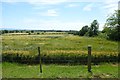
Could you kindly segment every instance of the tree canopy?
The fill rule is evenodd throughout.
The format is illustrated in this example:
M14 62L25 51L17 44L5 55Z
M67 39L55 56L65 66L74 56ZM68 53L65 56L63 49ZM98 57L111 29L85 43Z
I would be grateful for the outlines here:
M106 33L108 39L113 40L120 41L120 35L119 37L120 33L120 23L119 25L120 21L120 10L116 10L115 13L114 12L111 16L110 15L106 21L104 28L102 32L105 33Z
M98 35L99 24L97 20L94 20L91 24L90 28L88 34L89 32L89 36L94 36Z
M98 32L99 24L97 20L94 20L91 24L89 28L88 25L82 27L82 29L80 31L80 36L82 36L86 35L90 37L98 35Z
M87 31L88 33L89 27L88 29L88 25L85 26L84 25L80 31L80 36L84 36L86 33Z

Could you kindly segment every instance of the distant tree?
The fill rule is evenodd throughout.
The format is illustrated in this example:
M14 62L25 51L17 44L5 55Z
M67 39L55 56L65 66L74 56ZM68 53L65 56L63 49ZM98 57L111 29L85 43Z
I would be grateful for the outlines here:
M79 36L83 36L87 33L85 32L88 32L88 28L89 30L88 25L85 26L83 26L79 33L81 35Z
M6 30L3 30L3 33L8 33L10 31Z
M29 31L26 31L26 33L29 33Z
M12 30L10 30L9 33L14 33L14 31Z
M94 20L91 24L91 25L88 31L88 36L91 36L89 37L93 36L97 36L99 31L98 32L99 26L99 24L97 20Z
M2 34L2 30L0 30L0 36Z
M36 34L41 34L39 32Z
M29 33L28 31L28 35L31 35L30 31Z
M4 30L1 30L1 34L4 34L5 33Z
M33 29L32 31L31 29L31 33L34 33Z
M17 33L20 31L18 30L13 31L16 33Z
M23 30L21 30L20 33L23 33Z

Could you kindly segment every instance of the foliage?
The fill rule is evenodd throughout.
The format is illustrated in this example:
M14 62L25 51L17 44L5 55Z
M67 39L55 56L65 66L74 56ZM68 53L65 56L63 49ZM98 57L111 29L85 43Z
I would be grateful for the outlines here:
M99 24L97 20L94 20L91 24L91 25L89 29L88 34L90 37L93 36L97 36L98 34L98 32Z
M99 31L98 32L99 24L97 20L94 20L91 24L91 26L89 28L87 25L82 27L83 28L79 31L79 35L82 36L89 36L90 37L97 36Z
M108 39L108 35L107 37L106 33L99 32L98 36L97 37L104 39Z
M120 10L116 10L112 15L110 15L106 21L105 26L108 27L115 27L116 23L117 25L119 21L118 22L120 14Z
M79 33L80 36L84 36L87 31L88 33L89 27L88 29L88 25L85 26L84 25L80 31L80 35Z
M120 33L120 24L118 24L120 21L119 17L120 19L120 10L116 10L118 11L114 11L116 12L110 16L106 21L105 26L102 32L103 32L104 34L105 32L108 37L108 39L118 41L120 41L120 35L119 37Z

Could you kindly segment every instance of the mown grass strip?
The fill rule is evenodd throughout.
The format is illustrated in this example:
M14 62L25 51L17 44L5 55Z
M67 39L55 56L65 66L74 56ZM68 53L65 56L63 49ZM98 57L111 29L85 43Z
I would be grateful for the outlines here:
M3 63L2 64L2 77L5 78L118 78L118 64L108 64L108 63L97 65L92 65L92 74L89 74L87 71L87 65L60 65L53 64L47 65L43 64L43 73L41 74L39 74L39 65L28 65L18 64L5 62Z

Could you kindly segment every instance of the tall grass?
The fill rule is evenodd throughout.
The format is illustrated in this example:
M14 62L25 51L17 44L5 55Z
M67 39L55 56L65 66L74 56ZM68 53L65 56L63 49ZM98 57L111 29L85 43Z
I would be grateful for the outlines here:
M118 46L117 42L113 41L109 41L105 39L96 37L92 38L94 37L88 38L90 37L82 37L65 34L53 35L53 34L51 35L11 35L11 36L6 35L2 36L2 41L3 47L2 49L3 61L19 62L24 63L37 63L39 62L38 57L37 47L40 46L41 48L42 62L49 63L85 63L86 65L87 59L87 47L88 45L92 45L92 61L93 63L104 62L117 62L118 60L118 51L117 53Z

